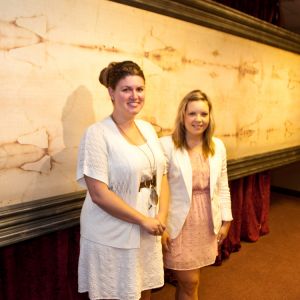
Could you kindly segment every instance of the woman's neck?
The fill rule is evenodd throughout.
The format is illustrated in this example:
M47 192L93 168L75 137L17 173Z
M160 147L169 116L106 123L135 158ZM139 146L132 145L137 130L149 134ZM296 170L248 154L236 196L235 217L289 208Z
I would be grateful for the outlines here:
M118 127L120 127L124 129L131 128L133 125L134 127L134 117L131 117L131 118L123 116L114 112L111 115L111 117L115 123L116 123Z
M146 138L143 135L137 126L134 121L134 118L127 118L115 116L114 112L112 115L111 113L111 118L116 125L122 135L126 138L128 142L134 145L141 145L147 142Z
M190 150L195 150L200 149L198 150L202 149L203 140L202 136L191 136L187 135L186 138L187 145Z

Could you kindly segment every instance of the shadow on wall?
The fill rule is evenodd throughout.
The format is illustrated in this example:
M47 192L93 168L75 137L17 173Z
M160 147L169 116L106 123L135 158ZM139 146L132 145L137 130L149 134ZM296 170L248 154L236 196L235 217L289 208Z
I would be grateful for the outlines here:
M88 126L95 122L96 117L93 108L93 97L89 90L84 86L80 86L68 97L63 109L61 119L63 131L63 142L64 146L63 150L56 153L50 156L50 162L48 174L48 182L43 185L43 188L51 189L52 196L60 195L76 191L80 189L75 179L76 175L77 153L81 137ZM55 140L52 140L53 144L49 143L52 149L55 149ZM41 170L48 169L42 167ZM41 176L46 175L41 172Z
M79 86L68 98L62 112L61 120L63 129L63 141L66 148L53 156L53 169L59 168L61 173L65 175L71 182L75 178L77 158L77 152L81 137L88 126L95 122L95 114L93 108L93 98L89 90L84 86ZM59 180L57 184L62 184Z

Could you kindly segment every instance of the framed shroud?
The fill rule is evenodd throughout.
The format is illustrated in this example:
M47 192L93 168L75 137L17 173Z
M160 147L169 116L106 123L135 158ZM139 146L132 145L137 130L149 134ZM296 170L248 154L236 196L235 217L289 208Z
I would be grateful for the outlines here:
M97 84L98 71L111 61L130 59L137 61L143 68L146 74L147 101L140 117L152 122L160 135L170 132L178 103L183 96L192 89L199 88L206 92L212 100L217 127L216 134L225 142L228 153L228 170L230 180L300 160L299 100L300 96L300 39L298 35L215 3L204 1L105 1L91 0L88 5L66 1L53 1L45 5L46 1L39 1L39 5L34 6L19 0L19 5L0 3L1 65L0 73L4 83L0 91L1 106L0 131L0 193L1 205L0 244L5 245L77 224L85 192L75 183L76 155L80 138L87 126L111 112L111 106L105 90Z

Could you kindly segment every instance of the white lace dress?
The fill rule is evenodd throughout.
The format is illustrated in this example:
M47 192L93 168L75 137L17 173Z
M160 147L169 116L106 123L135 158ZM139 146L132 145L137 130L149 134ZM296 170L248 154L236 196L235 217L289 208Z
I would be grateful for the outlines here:
M161 287L164 283L162 252L160 238L149 234L141 228L140 239L140 248L130 249L123 249L107 246L93 242L81 237L80 246L80 254L78 272L79 292L89 292L89 299L110 299L133 300L138 300L141 295L141 291ZM149 161L142 151L132 144L132 153L133 163L141 165L136 166L143 170L143 175L146 179L150 174ZM142 188L138 194L138 210L144 214L153 215L154 213L149 207L148 201L150 192L148 188ZM149 148L145 145L140 146L143 151L148 153L148 157L152 158Z

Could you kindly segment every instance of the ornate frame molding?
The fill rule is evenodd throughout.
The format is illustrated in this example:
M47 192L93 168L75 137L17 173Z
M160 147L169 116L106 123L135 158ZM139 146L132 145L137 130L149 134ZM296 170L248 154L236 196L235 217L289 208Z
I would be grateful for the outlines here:
M299 161L300 161L300 146L296 146L285 149L278 150L246 157L239 159L228 160L228 174L229 180L233 180L264 171L272 169Z
M110 0L110 1L119 3L150 11L207 27L248 39L262 43L296 53L300 54L300 35L289 31L228 7L218 3L206 0L207 1L197 0Z

